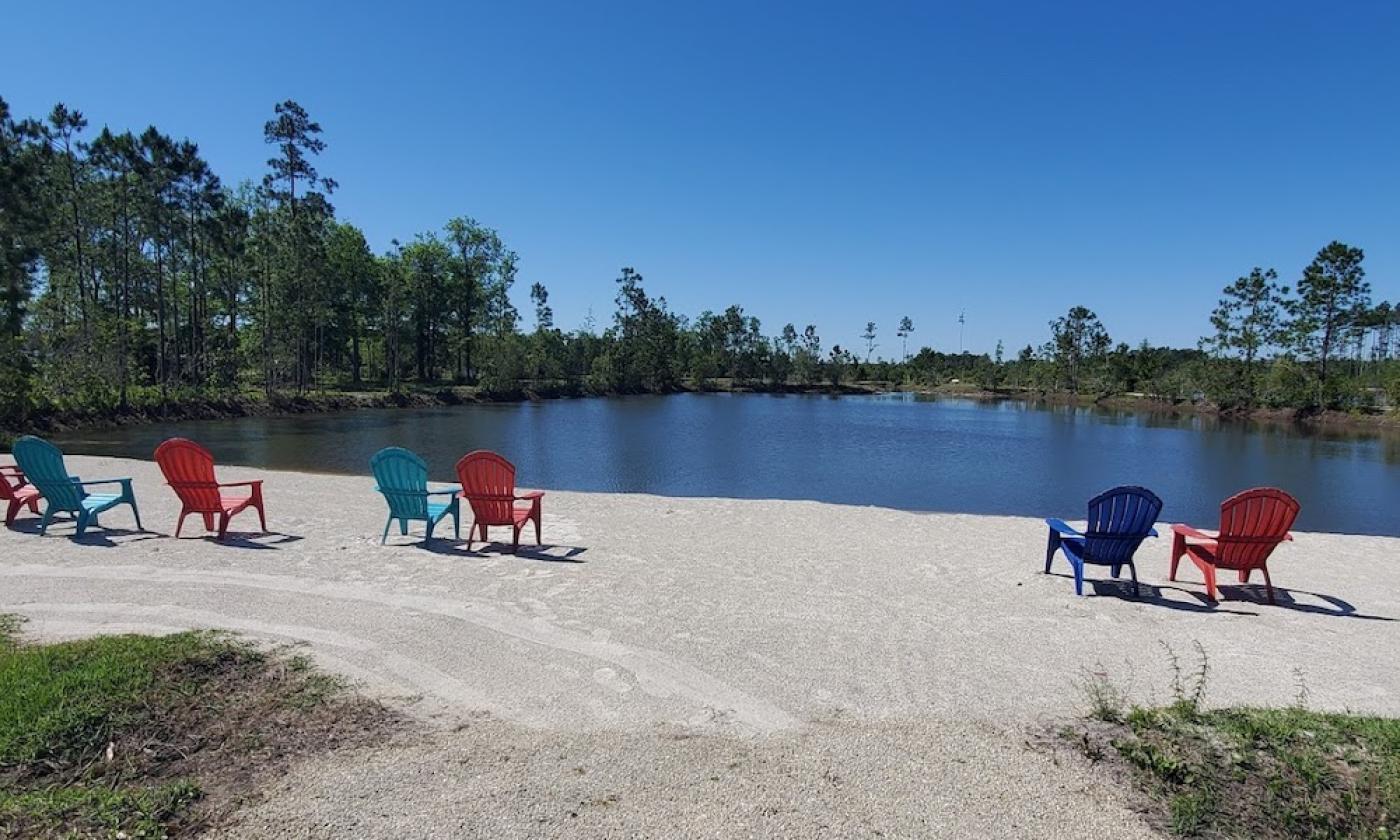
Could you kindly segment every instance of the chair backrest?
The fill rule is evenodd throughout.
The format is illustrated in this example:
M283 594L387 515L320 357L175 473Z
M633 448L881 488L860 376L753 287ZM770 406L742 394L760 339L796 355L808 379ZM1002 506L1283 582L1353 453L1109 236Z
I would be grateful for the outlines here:
M81 510L84 494L79 486L74 484L65 467L62 452L50 442L34 436L23 436L15 441L12 451L16 461L28 481L36 487L54 510L75 512Z
M0 501L12 501L15 497L15 491L26 482L22 477L22 471L16 466L0 465Z
M508 460L493 452L478 450L464 456L456 463L456 471L463 490L472 508L475 520L480 524L495 525L513 525L513 515L515 484L515 468Z
M193 511L208 511L215 512L220 510L220 498L214 471L214 459L211 453L198 443L182 438L171 438L159 445L155 451L154 457L166 479L186 509Z
M428 471L426 463L412 451L398 447L388 447L377 452L369 462L380 492L384 495L392 516L409 519L426 519L428 514L427 507L427 483Z
M1264 563L1272 552L1287 536L1300 510L1300 503L1288 493L1276 488L1255 488L1240 493L1224 501L1221 506L1221 520L1215 556L1217 566L1235 569L1257 568Z
M1088 519L1085 534L1085 558L1105 564L1127 563L1145 538L1156 521L1163 504L1160 498L1145 488L1134 486L1119 486L1104 492L1090 500L1088 507Z

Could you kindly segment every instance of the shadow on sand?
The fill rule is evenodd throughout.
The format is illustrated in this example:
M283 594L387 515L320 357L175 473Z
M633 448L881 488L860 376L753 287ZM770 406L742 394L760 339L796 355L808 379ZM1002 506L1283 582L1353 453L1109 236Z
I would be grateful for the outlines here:
M587 562L580 557L587 551L586 547L547 544L536 546L521 545L518 550L512 554L510 544L499 542L482 543L478 540L472 542L473 548L469 549L466 540L435 538L427 543L419 542L414 546L431 553L457 557L484 557L492 554L518 557L524 559L544 562L581 564Z
M302 541L305 537L278 532L235 532L229 531L222 540L212 533L199 535L198 539L219 546L247 550L279 550L281 546ZM179 539L190 539L190 537L183 537Z
M66 518L56 519L49 524L47 532L42 538L65 539L78 545L101 547L117 547L145 540L162 538L161 534L143 529L124 528L90 524L81 538L76 535L74 521ZM8 526L10 530L40 538L40 519L36 518L20 519ZM132 537L117 542L112 539L121 537Z
M1219 584L1218 588L1222 597L1219 602L1211 601L1204 592L1173 585L1158 585L1144 582L1140 584L1140 594L1134 598L1130 580L1086 579L1085 584L1091 587L1095 596L1115 597L1168 609L1190 612L1258 616L1258 611L1234 608L1238 606L1261 607L1267 609L1285 609L1309 614L1377 621L1396 621L1396 618L1360 613L1354 605L1335 596L1284 588L1276 585L1274 589L1276 604L1269 605L1264 585L1236 584ZM1072 575L1053 571L1052 576L1073 581ZM1184 594L1189 600L1165 596L1170 592ZM1310 601L1300 601L1298 596L1305 596Z

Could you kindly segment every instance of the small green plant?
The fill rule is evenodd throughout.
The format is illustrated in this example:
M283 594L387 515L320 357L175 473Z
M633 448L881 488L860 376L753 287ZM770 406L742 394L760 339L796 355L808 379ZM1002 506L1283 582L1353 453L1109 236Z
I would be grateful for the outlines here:
M1391 840L1400 830L1400 720L1307 711L1308 690L1301 672L1294 670L1297 702L1283 709L1232 708L1207 710L1204 705L1211 664L1202 645L1195 644L1197 664L1188 672L1170 645L1163 643L1172 677L1170 704L1160 707L1131 706L1100 666L1086 670L1080 684L1089 700L1089 714L1096 724L1062 727L1060 736L1097 765L1121 761L1156 808L1156 822L1174 835L1275 840L1298 837Z
M1171 829L1173 833L1182 836L1192 836L1201 832L1209 822L1211 802L1205 794L1197 792L1189 792L1172 796L1169 802Z
M1310 693L1303 670L1299 667L1295 667L1293 671L1295 686L1295 695L1294 708L1304 711L1307 707Z
M1162 639L1159 643L1165 651L1172 674L1171 687L1174 708L1181 714L1189 717L1199 712L1204 701L1210 671L1208 655L1199 640L1193 640L1193 645L1197 653L1197 667L1187 676L1181 662L1171 645Z
M1110 679L1107 669L1100 663L1096 663L1094 667L1081 669L1080 678L1077 682L1077 687L1087 703L1090 717L1104 722L1115 723L1122 721L1128 704L1124 691Z

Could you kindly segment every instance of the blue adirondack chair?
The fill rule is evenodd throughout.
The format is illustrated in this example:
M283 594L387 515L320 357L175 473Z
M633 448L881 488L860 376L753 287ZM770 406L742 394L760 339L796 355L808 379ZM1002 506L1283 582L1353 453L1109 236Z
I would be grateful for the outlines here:
M424 521L426 525L425 543L432 538L435 526L450 514L453 518L455 535L460 539L460 502L456 489L430 491L427 487L428 470L425 462L415 453L399 447L390 447L378 451L370 460L371 468L377 483L376 490L384 495L389 508L389 513L381 543L386 543L390 527L395 520L399 521L401 534L407 535L409 521ZM440 502L430 500L435 496L446 496L448 500Z
M81 537L89 525L100 527L99 514L123 504L130 505L138 530L143 530L130 478L84 481L67 473L61 451L48 441L32 436L22 436L14 443L13 452L15 459L29 482L39 489L46 503L40 526L40 534L44 535L56 512L65 512L73 515L76 520L76 535ZM103 494L89 493L86 487L119 484L120 492Z
M1083 595L1083 569L1085 564L1109 565L1112 577L1117 578L1125 565L1131 572L1134 596L1138 596L1138 583L1133 555L1145 538L1159 536L1153 526L1162 508L1162 500L1144 487L1122 486L1104 492L1089 501L1086 531L1080 532L1059 519L1051 518L1045 520L1050 529L1044 571L1049 574L1055 552L1062 549L1074 572L1076 595Z

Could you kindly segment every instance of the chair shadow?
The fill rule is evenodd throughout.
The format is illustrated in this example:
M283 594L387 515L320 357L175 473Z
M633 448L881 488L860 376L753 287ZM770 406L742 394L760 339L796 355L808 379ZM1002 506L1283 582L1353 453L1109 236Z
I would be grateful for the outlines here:
M1138 595L1134 597L1130 578L1086 578L1085 583L1096 597L1114 597L1127 601L1171 610L1195 613L1226 614L1257 616L1257 612L1223 608L1211 602L1201 594L1179 587L1165 587L1140 581ZM1185 601L1164 597L1167 591L1179 592L1191 597L1194 601ZM1073 575L1053 570L1049 575L1073 582Z
M1269 605L1267 599L1267 590L1263 584L1236 584L1217 584L1222 600L1243 601L1309 614L1374 621L1393 622L1397 618L1361 613L1353 604L1335 596L1274 586L1275 604ZM1299 601L1295 595L1305 595L1330 604L1333 608Z
M1095 596L1109 596L1174 610L1190 612L1258 616L1260 612L1224 606L1224 604L1258 606L1268 608L1287 609L1303 613L1343 618L1390 622L1396 618L1360 613L1354 605L1338 597L1324 594L1274 587L1275 604L1270 605L1267 600L1267 591L1263 584L1217 584L1222 599L1211 601L1203 590L1188 589L1182 586L1139 583L1139 596L1132 596L1132 585L1129 579L1086 579L1085 583L1090 586ZM1304 595L1333 605L1334 609L1311 603L1300 602L1296 595ZM1176 592L1189 596L1194 602L1164 597L1165 592ZM1073 581L1072 574L1052 571L1050 575Z
M546 544L538 546L530 545L521 545L517 551L512 554L510 544L501 542L482 543L479 539L472 541L473 548L467 549L467 540L435 537L432 541L418 543L416 547L431 553L457 557L483 557L492 554L517 557L541 562L582 564L587 562L579 557L588 550L587 547Z
M215 532L203 534L198 537L201 541L224 547L248 550L280 550L281 546L302 541L305 537L271 531L238 532L228 531L221 541ZM268 537L276 538L267 542Z
M70 540L78 545L111 548L151 539L159 539L165 535L150 530L90 525L80 538L74 530L75 526L72 519L58 519L50 523L47 534L41 535L48 538L62 538ZM40 533L40 519L38 517L18 520L9 526L10 530L38 537ZM129 537L134 537L118 543L113 541L112 537Z

